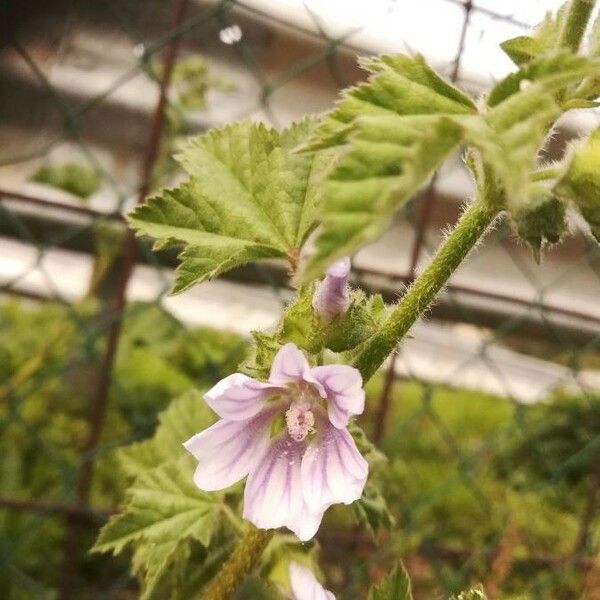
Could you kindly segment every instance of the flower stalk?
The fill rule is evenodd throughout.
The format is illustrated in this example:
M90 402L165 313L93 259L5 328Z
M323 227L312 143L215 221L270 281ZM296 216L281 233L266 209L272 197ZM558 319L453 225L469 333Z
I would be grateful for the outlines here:
M596 0L571 0L567 8L567 13L558 41L558 47L568 49L574 52L578 51Z
M467 208L458 223L442 244L432 261L425 270L413 283L379 330L367 341L365 346L354 361L353 366L361 372L364 381L370 379L410 328L431 304L454 272L496 219L500 211L496 204L488 201L487 198L477 197Z
M247 574L255 568L261 557L263 552L274 534L274 530L261 530L250 524L246 533L239 541L229 558L223 565L202 596L203 600L229 600Z

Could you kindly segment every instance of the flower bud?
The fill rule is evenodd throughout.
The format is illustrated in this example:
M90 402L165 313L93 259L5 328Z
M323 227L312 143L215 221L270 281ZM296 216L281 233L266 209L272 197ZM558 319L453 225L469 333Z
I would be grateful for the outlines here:
M348 281L351 268L350 257L345 257L330 266L326 273L325 278L318 284L313 297L312 305L316 312L323 317L330 320L339 315L346 312L350 303Z

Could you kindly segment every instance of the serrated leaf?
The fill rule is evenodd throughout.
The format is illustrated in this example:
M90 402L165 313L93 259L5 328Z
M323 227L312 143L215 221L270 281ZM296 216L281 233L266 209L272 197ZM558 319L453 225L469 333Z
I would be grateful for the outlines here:
M567 84L584 77L592 68L590 62L583 57L574 55L565 51L553 55L549 57L538 57L524 65L517 71L507 76L494 85L487 96L487 106L494 107L510 96L522 90L524 86L540 81L544 82L543 91L552 92Z
M308 281L323 271L326 265L339 256L351 254L363 243L378 236L387 225L394 212L424 184L438 165L461 140L462 128L449 116L474 114L477 110L472 100L436 74L420 56L412 57L399 55L378 57L362 64L372 73L367 82L345 92L334 110L330 112L316 130L306 148L313 150L344 145L338 162L327 179L322 214L322 231L317 240L317 254L309 261L303 280Z
M561 196L573 202L588 224L595 238L600 242L600 127L592 132L587 140L574 147L568 166L564 174L555 187L555 191Z
M540 56L551 52L556 47L566 14L566 8L569 2L565 2L554 15L550 10L545 15L544 19L534 28L530 36L520 36L507 40L499 45L516 65L520 66Z
M331 159L331 153L303 154L295 152L295 148L305 140L312 127L312 121L307 119L280 132L249 121L234 124L191 139L178 157L190 178L177 188L164 190L141 205L128 218L137 233L156 238L156 249L178 244L185 245L173 292L181 292L195 283L214 277L227 270L250 261L266 258L295 256L314 227L321 189L319 182Z
M496 88L503 90L494 96L497 103L482 117L463 119L462 124L465 130L467 141L480 151L484 160L496 175L505 193L506 206L511 210L519 210L527 199L527 192L540 148L544 141L551 125L563 111L557 99L557 93L571 83L581 80L593 66L585 58L562 55L557 60L544 63L544 67L538 66L535 81L528 80L528 86L519 85L518 91L504 81L497 84ZM514 74L508 77L523 82L520 74ZM532 75L527 65L523 71Z
M172 401L166 410L159 415L158 425L154 437L117 450L117 458L125 474L133 477L144 471L184 455L182 448L182 443L198 432L210 426L214 421L214 415L203 399L201 393L196 390L191 390Z
M379 585L372 588L369 593L369 600L413 600L410 579L403 565L401 563L391 571Z
M132 573L138 577L142 583L142 587L139 600L146 600L150 598L164 576L173 567L173 563L177 560L185 560L189 551L188 545L172 541L142 546L133 553L131 569ZM177 553L185 553L184 557L180 558Z
M193 483L193 461L187 456L182 456L179 460L166 463L154 469L141 472L127 492L128 496L123 512L112 517L102 529L93 549L96 552L112 552L117 555L133 542L154 544L171 542L176 543L187 538L196 540L207 546L217 526L220 506L218 496L201 492Z
M333 110L329 112L316 129L306 146L308 150L322 149L345 143L353 128L354 121L359 117L378 116L442 114L468 114L476 111L475 105L470 98L441 77L429 67L422 56L411 57L403 55L383 55L376 58L361 61L361 66L371 74L368 81L345 91Z

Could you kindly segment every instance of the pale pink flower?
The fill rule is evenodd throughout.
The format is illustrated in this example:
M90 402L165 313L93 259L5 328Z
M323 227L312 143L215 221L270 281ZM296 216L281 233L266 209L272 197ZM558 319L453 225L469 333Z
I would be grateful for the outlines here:
M292 594L292 600L335 600L333 593L323 587L316 578L312 572L308 569L295 562L291 562L289 568L289 575Z
M313 297L312 304L316 312L326 319L330 320L339 315L346 312L350 303L348 281L351 267L350 257L344 257L329 267L323 280L318 284Z
M239 373L226 377L205 394L206 402L221 418L217 423L185 442L184 446L199 462L194 477L195 484L204 491L221 490L248 476L245 489L243 516L260 528L268 529L286 526L302 540L312 539L318 528L325 510L334 503L350 504L361 497L367 477L369 466L359 452L347 428L350 416L363 413L365 396L360 373L348 365L334 365L310 367L304 354L291 342L280 349L273 362L268 382L264 383Z

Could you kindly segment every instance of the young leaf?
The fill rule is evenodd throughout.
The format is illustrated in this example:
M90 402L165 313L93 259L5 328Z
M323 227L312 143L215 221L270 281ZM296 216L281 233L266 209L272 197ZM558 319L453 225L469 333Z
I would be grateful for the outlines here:
M600 242L600 127L593 131L589 138L578 147L574 148L570 162L565 173L556 185L555 190L560 196L572 201L589 225L595 238Z
M164 190L141 205L128 218L137 233L156 238L155 249L182 243L186 247L180 256L182 262L178 270L174 292L180 292L197 283L252 260L274 257L287 257L293 262L314 226L320 195L319 181L331 158L331 153L303 154L294 152L295 148L307 138L313 123L307 119L281 132L247 121L215 130L190 140L177 158L189 175L189 179L177 188Z
M361 65L370 75L368 81L345 91L334 109L328 113L316 129L306 146L308 150L322 149L346 143L357 118L372 116L395 116L449 114L468 114L476 112L476 107L470 98L441 77L429 67L422 56L411 57L403 55L383 55L378 57L361 61Z
M420 57L398 56L381 56L362 64L371 74L369 80L345 93L334 110L326 116L305 148L313 150L348 144L350 148L344 147L339 161L328 178L322 212L323 228L317 242L317 253L307 266L304 276L307 281L321 272L328 263L340 256L354 252L360 244L380 234L397 208L422 187L435 169L461 140L462 129L450 116L475 114L477 110L472 100L436 74Z
M208 545L213 533L217 529L220 504L218 496L201 492L193 483L193 464L186 455L177 460L166 463L154 469L141 472L129 489L125 509L119 514L112 517L102 529L93 549L96 552L112 552L119 555L130 543L163 544L170 542L176 543L187 538L194 539L204 545Z
M545 54L549 54L556 46L566 17L566 8L569 3L567 0L559 9L556 14L552 14L549 10L546 14L542 22L536 26L530 36L520 36L505 41L499 45L516 65L520 66L536 58Z
M410 580L407 572L402 564L400 564L392 570L379 585L371 589L369 593L369 600L413 600Z
M484 160L496 175L504 191L507 208L517 212L527 202L531 173L535 165L538 153L552 124L562 111L557 99L557 93L568 85L581 80L592 68L592 64L585 58L560 55L545 62L536 63L534 67L525 66L520 73L513 74L497 84L490 94L492 105L484 117L462 119L461 123L466 133L467 141L480 151ZM529 80L526 76L535 76L536 80ZM518 92L514 85L518 81ZM525 80L528 85L522 85Z

